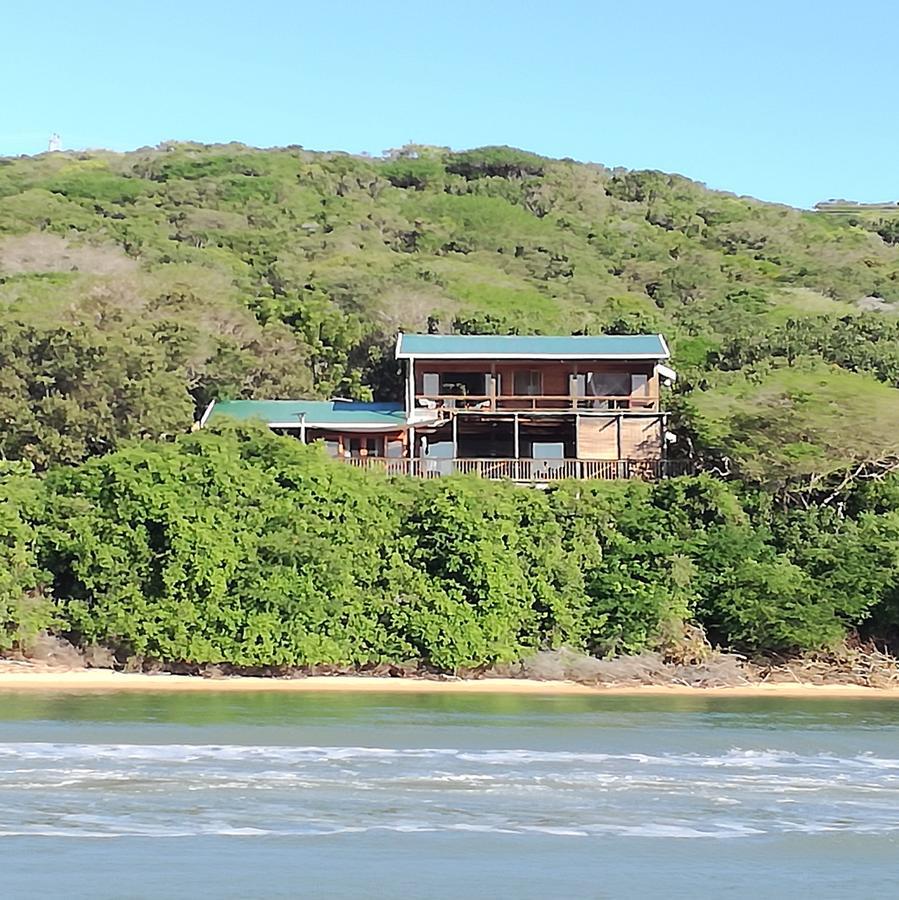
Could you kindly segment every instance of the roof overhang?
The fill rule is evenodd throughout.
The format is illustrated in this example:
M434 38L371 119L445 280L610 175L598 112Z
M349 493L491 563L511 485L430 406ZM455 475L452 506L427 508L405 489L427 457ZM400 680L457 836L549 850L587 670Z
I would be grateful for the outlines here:
M634 360L651 361L669 358L669 354L660 355L656 353L648 354L598 354L594 353L584 354L541 354L503 353L499 352L488 355L480 353L406 353L397 351L397 359L434 360L484 360L499 359L524 361L533 360L558 361L603 360L611 360L624 361Z
M404 332L400 332L397 336L394 358L420 361L431 360L508 360L523 361L534 360L562 362L567 361L628 361L632 360L647 361L658 361L670 358L670 350L663 334L652 335L659 340L661 352L640 353L628 352L542 352L530 352L520 349L505 351L499 349L502 345L504 336L497 336L496 349L492 348L488 351L470 352L431 350L424 348L415 351L403 349ZM417 334L409 337L419 337Z
M265 401L241 400L209 404L200 421L200 427L211 421L217 422L221 419L242 422L256 421L275 429L301 431L307 429L365 432L392 432L403 431L406 427L406 409L402 404L325 401Z
M409 426L404 422L398 422L388 425L361 425L357 422L347 423L330 422L323 424L306 421L306 431L356 431L366 434L376 431L390 432L395 431L405 431ZM297 424L287 425L281 425L277 423L269 423L269 428L299 428Z
M267 422L268 427L282 429L293 429L298 430L303 427L307 430L318 430L323 431L368 433L377 432L391 432L404 431L409 426L404 422L386 424L380 423L376 424L354 423L317 423L307 419L305 423L295 422Z

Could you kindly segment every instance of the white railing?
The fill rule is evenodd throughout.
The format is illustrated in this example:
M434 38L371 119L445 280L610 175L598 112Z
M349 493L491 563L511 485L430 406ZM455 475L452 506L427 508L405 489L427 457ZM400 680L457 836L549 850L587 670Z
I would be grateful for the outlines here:
M411 476L431 478L455 474L476 474L484 478L495 480L509 480L525 483L542 483L567 479L610 480L637 478L655 480L689 473L692 468L687 460L606 460L556 459L418 458L412 459L368 457L343 457L342 461L354 467L379 471L391 476Z

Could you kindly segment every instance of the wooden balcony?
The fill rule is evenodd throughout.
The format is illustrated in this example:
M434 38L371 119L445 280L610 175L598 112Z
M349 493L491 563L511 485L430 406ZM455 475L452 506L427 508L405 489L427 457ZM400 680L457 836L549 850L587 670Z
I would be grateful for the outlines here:
M657 480L691 473L692 467L689 461L656 459L652 460L592 460L570 459L490 459L388 458L367 456L363 457L342 457L340 461L357 468L379 471L391 476L408 476L432 478L455 474L475 474L491 480L510 480L520 483L539 484L569 479L592 480L609 480L630 479Z
M659 396L617 395L613 396L535 395L444 395L416 395L416 407L443 410L461 410L492 413L497 412L538 411L576 411L580 410L599 411L605 410L616 411L655 412L659 410Z

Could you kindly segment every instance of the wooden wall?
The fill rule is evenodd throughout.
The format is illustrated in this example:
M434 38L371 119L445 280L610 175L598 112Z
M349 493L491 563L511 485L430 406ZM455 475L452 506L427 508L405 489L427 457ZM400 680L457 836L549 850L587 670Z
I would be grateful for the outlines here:
M580 418L578 429L578 456L583 459L602 459L611 460L618 459L618 417L613 416L607 417L592 416Z
M578 428L578 456L582 459L661 459L663 452L663 417L625 416L580 416Z
M663 431L661 418L639 417L621 417L621 457L625 459L654 459L661 458L663 447Z

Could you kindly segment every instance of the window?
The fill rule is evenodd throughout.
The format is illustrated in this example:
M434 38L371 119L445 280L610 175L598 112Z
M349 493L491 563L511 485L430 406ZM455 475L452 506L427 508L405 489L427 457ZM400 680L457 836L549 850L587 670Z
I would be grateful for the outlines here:
M381 438L373 436L362 436L358 437L351 437L347 442L349 449L349 455L356 458L366 456L378 456L382 455L383 444Z
M444 395L465 396L482 396L485 392L485 374L481 372L458 372L454 373L444 373L440 380L440 393Z
M631 384L630 377L627 373L607 372L592 373L591 381L592 395L607 397L628 396L631 391Z
M533 442L532 447L532 458L537 459L565 459L565 444L562 442Z
M586 397L587 393L587 376L584 372L579 374L571 374L569 377L569 392L571 397L576 398Z
M437 397L440 393L440 375L436 373L423 373L423 394L427 397Z
M513 377L513 393L517 396L539 396L542 392L542 373L538 370L515 370Z
M644 374L635 374L631 376L631 397L630 406L634 409L647 409L652 407L652 403L649 392L650 389L649 376Z
M631 391L631 379L629 373L611 372L593 372L589 380L589 393L599 398L593 404L594 408L613 409L625 407L629 404L626 399L618 400L610 398L627 398Z
M436 442L429 442L425 455L430 458L453 458L454 454L454 445L452 441L440 441Z
M635 396L642 397L647 397L649 390L649 377L644 374L636 374L631 376L631 389L630 393Z

